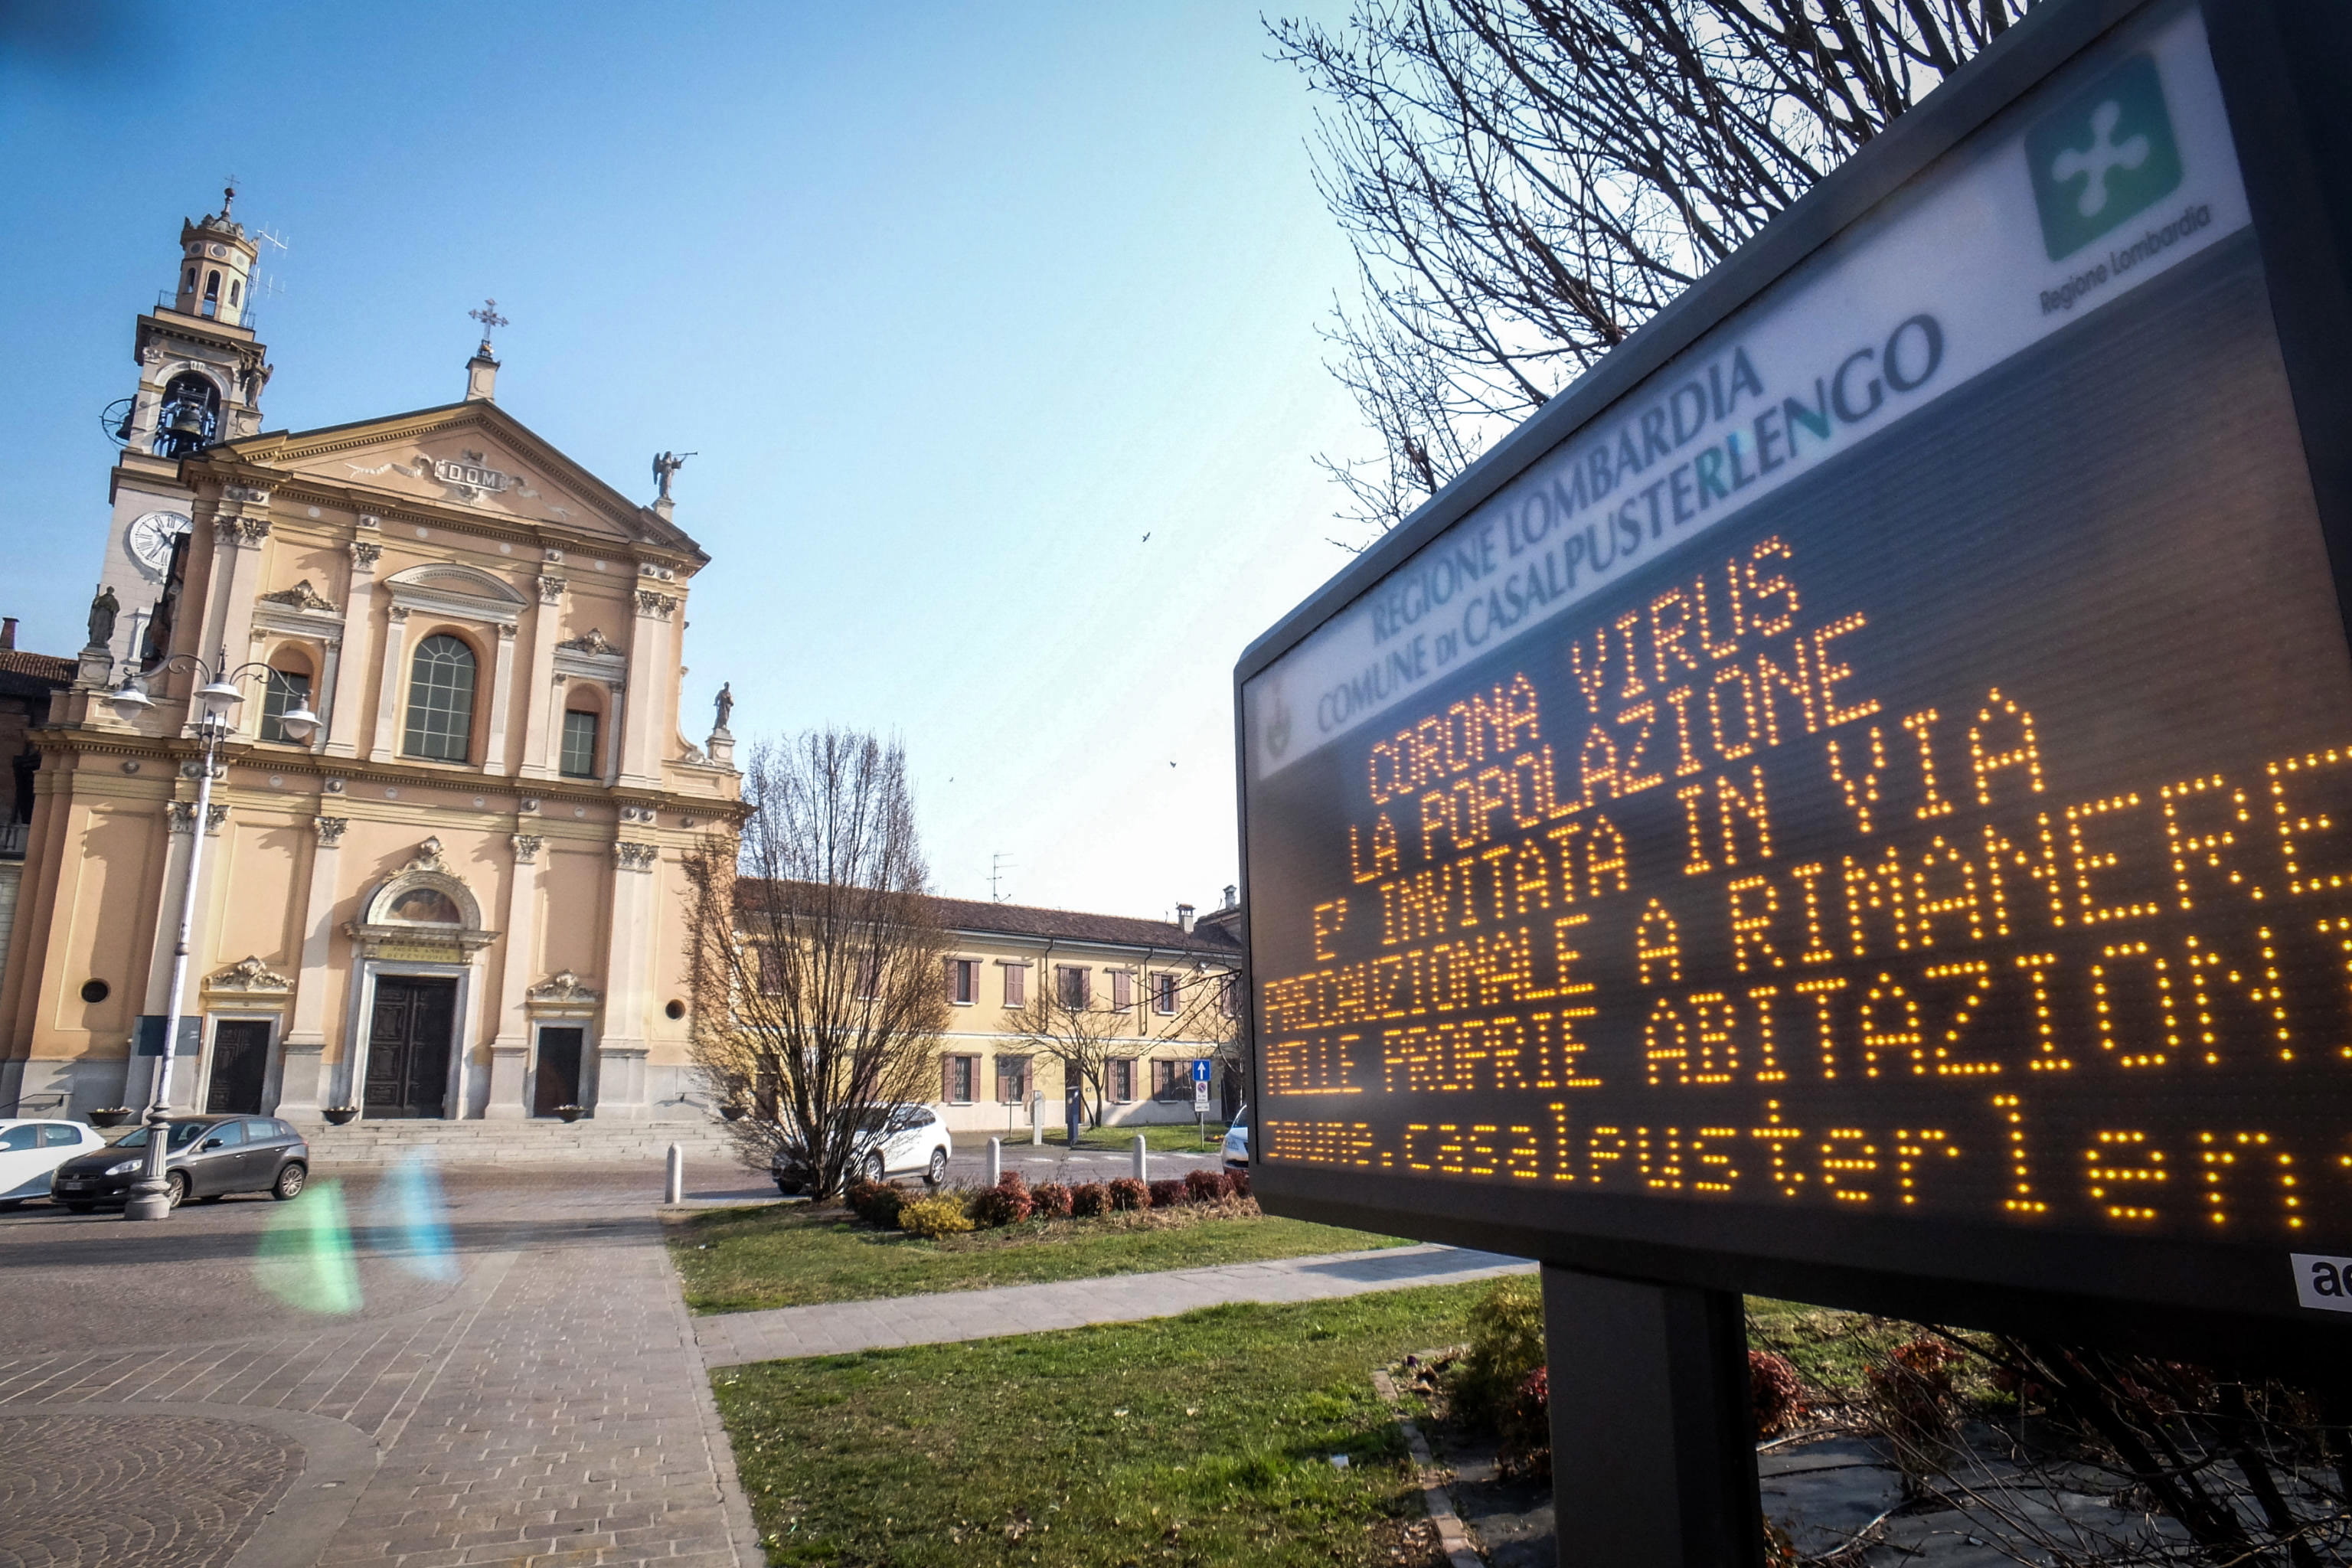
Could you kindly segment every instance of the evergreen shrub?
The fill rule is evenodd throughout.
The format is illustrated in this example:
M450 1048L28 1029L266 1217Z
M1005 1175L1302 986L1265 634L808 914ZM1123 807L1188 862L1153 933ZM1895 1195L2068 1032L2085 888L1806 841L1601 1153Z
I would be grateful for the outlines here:
M898 1223L901 1230L919 1237L934 1238L971 1231L975 1226L965 1212L965 1200L959 1194L940 1193L903 1204L898 1211Z

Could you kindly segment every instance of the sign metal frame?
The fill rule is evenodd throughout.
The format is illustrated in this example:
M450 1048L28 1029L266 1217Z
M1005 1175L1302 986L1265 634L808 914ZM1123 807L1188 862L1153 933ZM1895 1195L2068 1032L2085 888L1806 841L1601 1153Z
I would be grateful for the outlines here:
M1269 1211L1538 1258L1550 1266L1698 1291L1765 1294L1937 1322L2104 1341L2243 1363L2252 1359L2312 1374L2312 1357L2342 1362L2346 1316L2296 1312L2284 1247L2279 1248L2280 1311L2253 1321L2229 1292L2199 1293L2200 1268L2222 1249L2194 1242L2027 1232L1920 1218L1891 1240L1881 1223L1815 1209L1780 1227L1802 1236L1769 1258L1750 1249L1740 1209L1685 1206L1669 1217L1657 1200L1586 1194L1576 1200L1580 1229L1563 1233L1546 1215L1547 1201L1521 1189L1255 1162L1253 1187ZM1245 955L1250 952L1250 761L1244 686L1373 589L1419 551L2082 53L2161 0L2059 0L2036 9L1928 97L1252 644L1235 665L1234 692ZM2201 10L2239 164L2338 606L2352 638L2352 9L2326 0L2203 0ZM1261 1053L1251 1050L1251 1147L1265 1149L1257 1123L1265 1104ZM1260 1039L1264 998L1253 981L1244 1026ZM2036 1288L2021 1281L2097 1279L2098 1289ZM1956 1271L1955 1248L1982 1266Z

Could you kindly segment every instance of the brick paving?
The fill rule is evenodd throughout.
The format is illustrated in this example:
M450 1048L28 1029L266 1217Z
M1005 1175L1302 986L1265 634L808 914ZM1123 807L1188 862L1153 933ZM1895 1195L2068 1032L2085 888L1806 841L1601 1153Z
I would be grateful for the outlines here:
M449 1179L449 1223L462 1275L418 1306L416 1289L389 1291L390 1311L286 1321L258 1337L160 1343L142 1318L110 1303L142 1251L189 1258L173 1271L215 1296L246 1290L264 1319L274 1305L244 1280L270 1205L235 1204L180 1214L160 1226L35 1214L0 1225L0 1319L23 1327L0 1362L0 1421L82 1419L88 1431L129 1432L123 1405L332 1422L356 1437L331 1477L266 1428L211 1421L240 1455L277 1442L317 1530L316 1548L270 1555L272 1519L253 1530L252 1562L387 1564L401 1568L528 1563L538 1568L661 1563L681 1568L730 1568L761 1561L688 1320L651 1211L660 1194L658 1165L615 1172L456 1173ZM226 1470L194 1449L162 1450L141 1482L111 1470L0 1509L0 1563L163 1564L203 1563L257 1507L227 1518L255 1484L241 1464ZM185 1533L164 1555L129 1541L92 1540L73 1557L37 1556L49 1539L84 1540L73 1519L131 1511L135 1493L166 1473L215 1511L168 1519ZM361 1278L392 1277L385 1260L370 1258ZM47 1468L38 1447L22 1474Z
M139 1415L66 1414L17 1415L0 1410L0 1568L219 1568L243 1547L272 1503L304 1466L300 1444L263 1427L214 1419Z
M842 1353L876 1348L978 1339L1161 1317L1229 1301L1290 1302L1534 1271L1535 1265L1519 1259L1433 1245L883 1300L710 1315L695 1320L705 1363L714 1368L757 1361Z

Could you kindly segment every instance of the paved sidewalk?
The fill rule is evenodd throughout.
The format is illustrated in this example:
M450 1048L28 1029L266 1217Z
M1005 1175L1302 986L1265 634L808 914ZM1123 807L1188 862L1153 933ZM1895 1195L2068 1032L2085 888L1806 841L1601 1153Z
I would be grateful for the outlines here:
M289 1568L361 1563L415 1568L487 1563L739 1568L762 1560L654 1212L662 1172L656 1164L604 1171L460 1171L446 1173L452 1268L436 1282L381 1225L373 1175L346 1183L358 1226L356 1310L332 1315L291 1308L270 1295L254 1267L266 1224L281 1205L238 1201L183 1210L161 1226L28 1210L0 1223L0 1440L40 1445L37 1467L0 1467L0 1560L153 1568Z
M1427 1245L1201 1268L705 1316L694 1320L705 1363L715 1368L751 1362L842 1353L876 1348L970 1340L1163 1317L1223 1302L1294 1302L1534 1271L1533 1263L1486 1253Z

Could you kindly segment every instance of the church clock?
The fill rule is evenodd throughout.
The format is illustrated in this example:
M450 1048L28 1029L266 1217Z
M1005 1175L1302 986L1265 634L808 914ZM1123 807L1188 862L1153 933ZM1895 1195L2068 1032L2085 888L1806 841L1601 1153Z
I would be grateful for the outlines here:
M191 520L184 514L158 510L147 512L134 519L126 531L125 542L129 553L152 576L159 580L164 575L175 537L190 532Z

